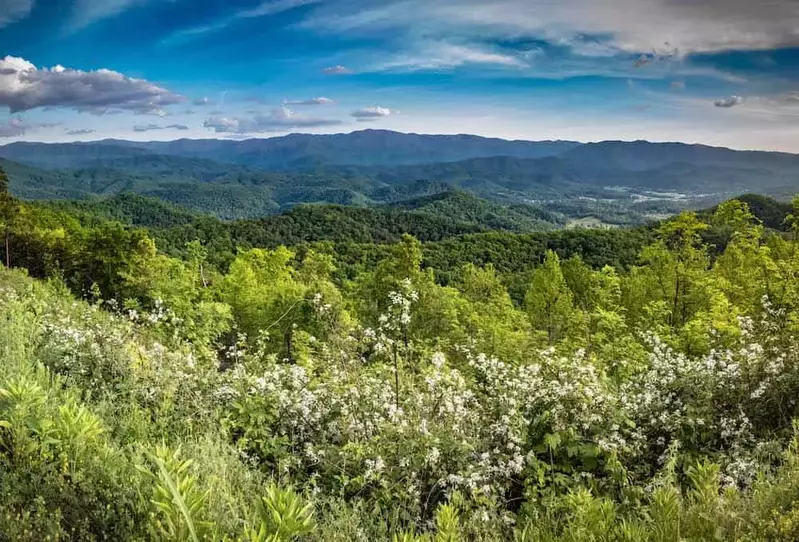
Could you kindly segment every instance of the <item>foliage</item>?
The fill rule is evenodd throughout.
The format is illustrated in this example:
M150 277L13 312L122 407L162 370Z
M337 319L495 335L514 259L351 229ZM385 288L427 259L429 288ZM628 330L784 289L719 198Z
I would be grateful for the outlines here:
M251 531L249 537L252 542L289 542L297 537L311 533L315 527L312 508L311 504L303 502L300 496L289 488L285 489L271 483L265 490L265 496L261 497L257 503L258 514L260 519L258 530Z
M154 522L158 532L152 536L173 540L187 540L195 542L206 537L206 532L212 525L197 518L208 495L198 492L196 478L190 474L191 460L181 460L179 450L172 452L160 446L150 458L157 468L155 473L139 465L140 471L153 480L154 489L151 501L161 517Z
M795 234L766 229L743 202L730 200L708 215L685 213L650 230L552 232L519 236L499 232L424 244L410 235L373 250L374 264L336 269L349 256L331 253L330 246L240 247L224 269L211 264L213 247L196 242L185 247L185 260L163 254L145 232L110 222L84 223L61 211L21 204L19 213L29 226L12 231L13 265L28 269L0 269L0 532L14 540L248 540L547 541L796 540L799 494L799 253ZM707 232L723 232L724 247L708 247ZM445 262L446 283L434 262ZM485 260L465 261L483 249Z

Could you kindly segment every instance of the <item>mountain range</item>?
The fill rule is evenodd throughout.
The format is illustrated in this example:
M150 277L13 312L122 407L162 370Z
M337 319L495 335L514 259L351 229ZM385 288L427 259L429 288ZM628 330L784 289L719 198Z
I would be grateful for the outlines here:
M56 144L18 143L0 146L0 166L8 172L13 193L27 199L74 199L131 192L155 197L225 219L259 217L305 203L327 203L364 206L384 205L460 189L506 206L531 205L572 218L597 217L605 222L634 223L689 207L703 207L742 193L756 192L783 198L799 192L799 156L783 153L744 151L690 144L610 141L584 144L568 141L511 141L467 135L419 135L377 130L368 130L346 134L322 135L295 134L267 139L231 140L181 140L161 142L138 142L119 140Z
M364 130L345 134L294 134L266 139L228 140L211 139L140 142L110 139L93 142L48 144L21 142L0 147L0 156L44 168L77 168L94 166L104 160L150 154L209 159L220 162L276 171L294 171L321 165L402 165L439 162L451 162L468 159L503 155L521 158L539 158L556 155L577 147L581 143L566 141L512 141L468 135L421 135L379 130Z

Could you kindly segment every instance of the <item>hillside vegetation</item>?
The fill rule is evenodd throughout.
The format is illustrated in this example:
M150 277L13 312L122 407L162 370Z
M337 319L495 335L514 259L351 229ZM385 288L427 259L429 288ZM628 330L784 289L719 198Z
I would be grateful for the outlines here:
M330 205L300 205L278 215L252 220L223 221L211 216L195 214L153 198L129 194L97 199L70 201L52 201L33 204L29 208L59 211L50 220L62 223L68 237L82 238L86 227L93 228L111 219L130 225L144 227L162 252L186 259L188 243L197 240L207 248L209 262L224 271L234 258L237 248L276 248L281 245L314 247L334 254L338 276L355 277L362 269L374 265L387 254L386 243L398 242L407 232L424 242L424 262L436 268L439 279L444 282L466 262L492 263L502 272L519 273L537 263L546 249L552 249L561 254L578 254L593 264L631 265L639 248L651 235L649 228L621 229L613 232L553 231L564 219L558 215L527 205L504 207L475 197L467 193L450 191L427 197L371 208Z
M224 265L214 263L215 242L191 239L172 256L159 251L153 237L200 220L178 209L136 198L57 206L16 201L0 182L0 230L4 233L0 279L0 533L12 540L467 541L552 541L797 540L799 504L799 435L796 430L799 390L799 203L779 222L782 207L761 198L747 198L784 231L764 227L744 201L731 200L704 214L685 213L650 228L517 233L501 231L454 236L425 244L406 234L379 244L350 240L304 241L293 247L247 245L234 236ZM434 198L383 211L432 220L448 200ZM487 216L467 205L465 213L475 224ZM242 226L208 218L224 230ZM151 231L116 221L147 223Z
M320 135L297 134L260 140L180 140L168 142L137 142L117 140L62 144L18 143L0 146L0 164L9 174L13 194L24 199L78 199L96 196L107 197L127 192L150 196L223 219L261 218L308 202L372 207L459 190L507 207L535 207L570 219L614 225L637 225L685 210L706 208L757 187L763 194L786 199L799 190L799 157L783 153L751 152L676 143L612 142L593 143L508 141L470 136L429 136L374 130L346 134ZM513 222L529 223L529 219L515 214Z

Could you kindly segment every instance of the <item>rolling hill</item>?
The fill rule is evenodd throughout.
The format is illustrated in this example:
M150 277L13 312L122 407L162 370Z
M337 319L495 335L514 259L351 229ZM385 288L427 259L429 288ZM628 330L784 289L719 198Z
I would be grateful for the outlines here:
M367 129L349 134L319 135L295 134L277 138L244 140L181 140L165 142L136 142L117 140L63 144L17 143L0 147L0 166L8 171L13 193L26 199L73 199L130 192L150 196L225 219L256 218L307 203L372 206L430 196L456 189L505 206L523 206L517 210L489 211L502 224L530 224L539 217L525 217L525 205L533 204L563 218L596 220L603 223L626 224L640 223L688 208L705 208L718 202L756 189L759 193L785 198L799 191L799 156L782 153L740 151L688 144L610 141L599 143L505 141L474 136L428 136Z

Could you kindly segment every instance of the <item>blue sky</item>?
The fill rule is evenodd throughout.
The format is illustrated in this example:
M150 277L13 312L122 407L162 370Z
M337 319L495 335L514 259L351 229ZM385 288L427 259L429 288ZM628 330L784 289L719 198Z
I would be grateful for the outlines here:
M7 0L0 0L0 143L22 140L67 141L113 137L140 140L213 137L267 137L293 132L326 133L378 128L425 133L467 133L519 139L633 140L680 141L799 152L799 2L793 0L492 0Z

